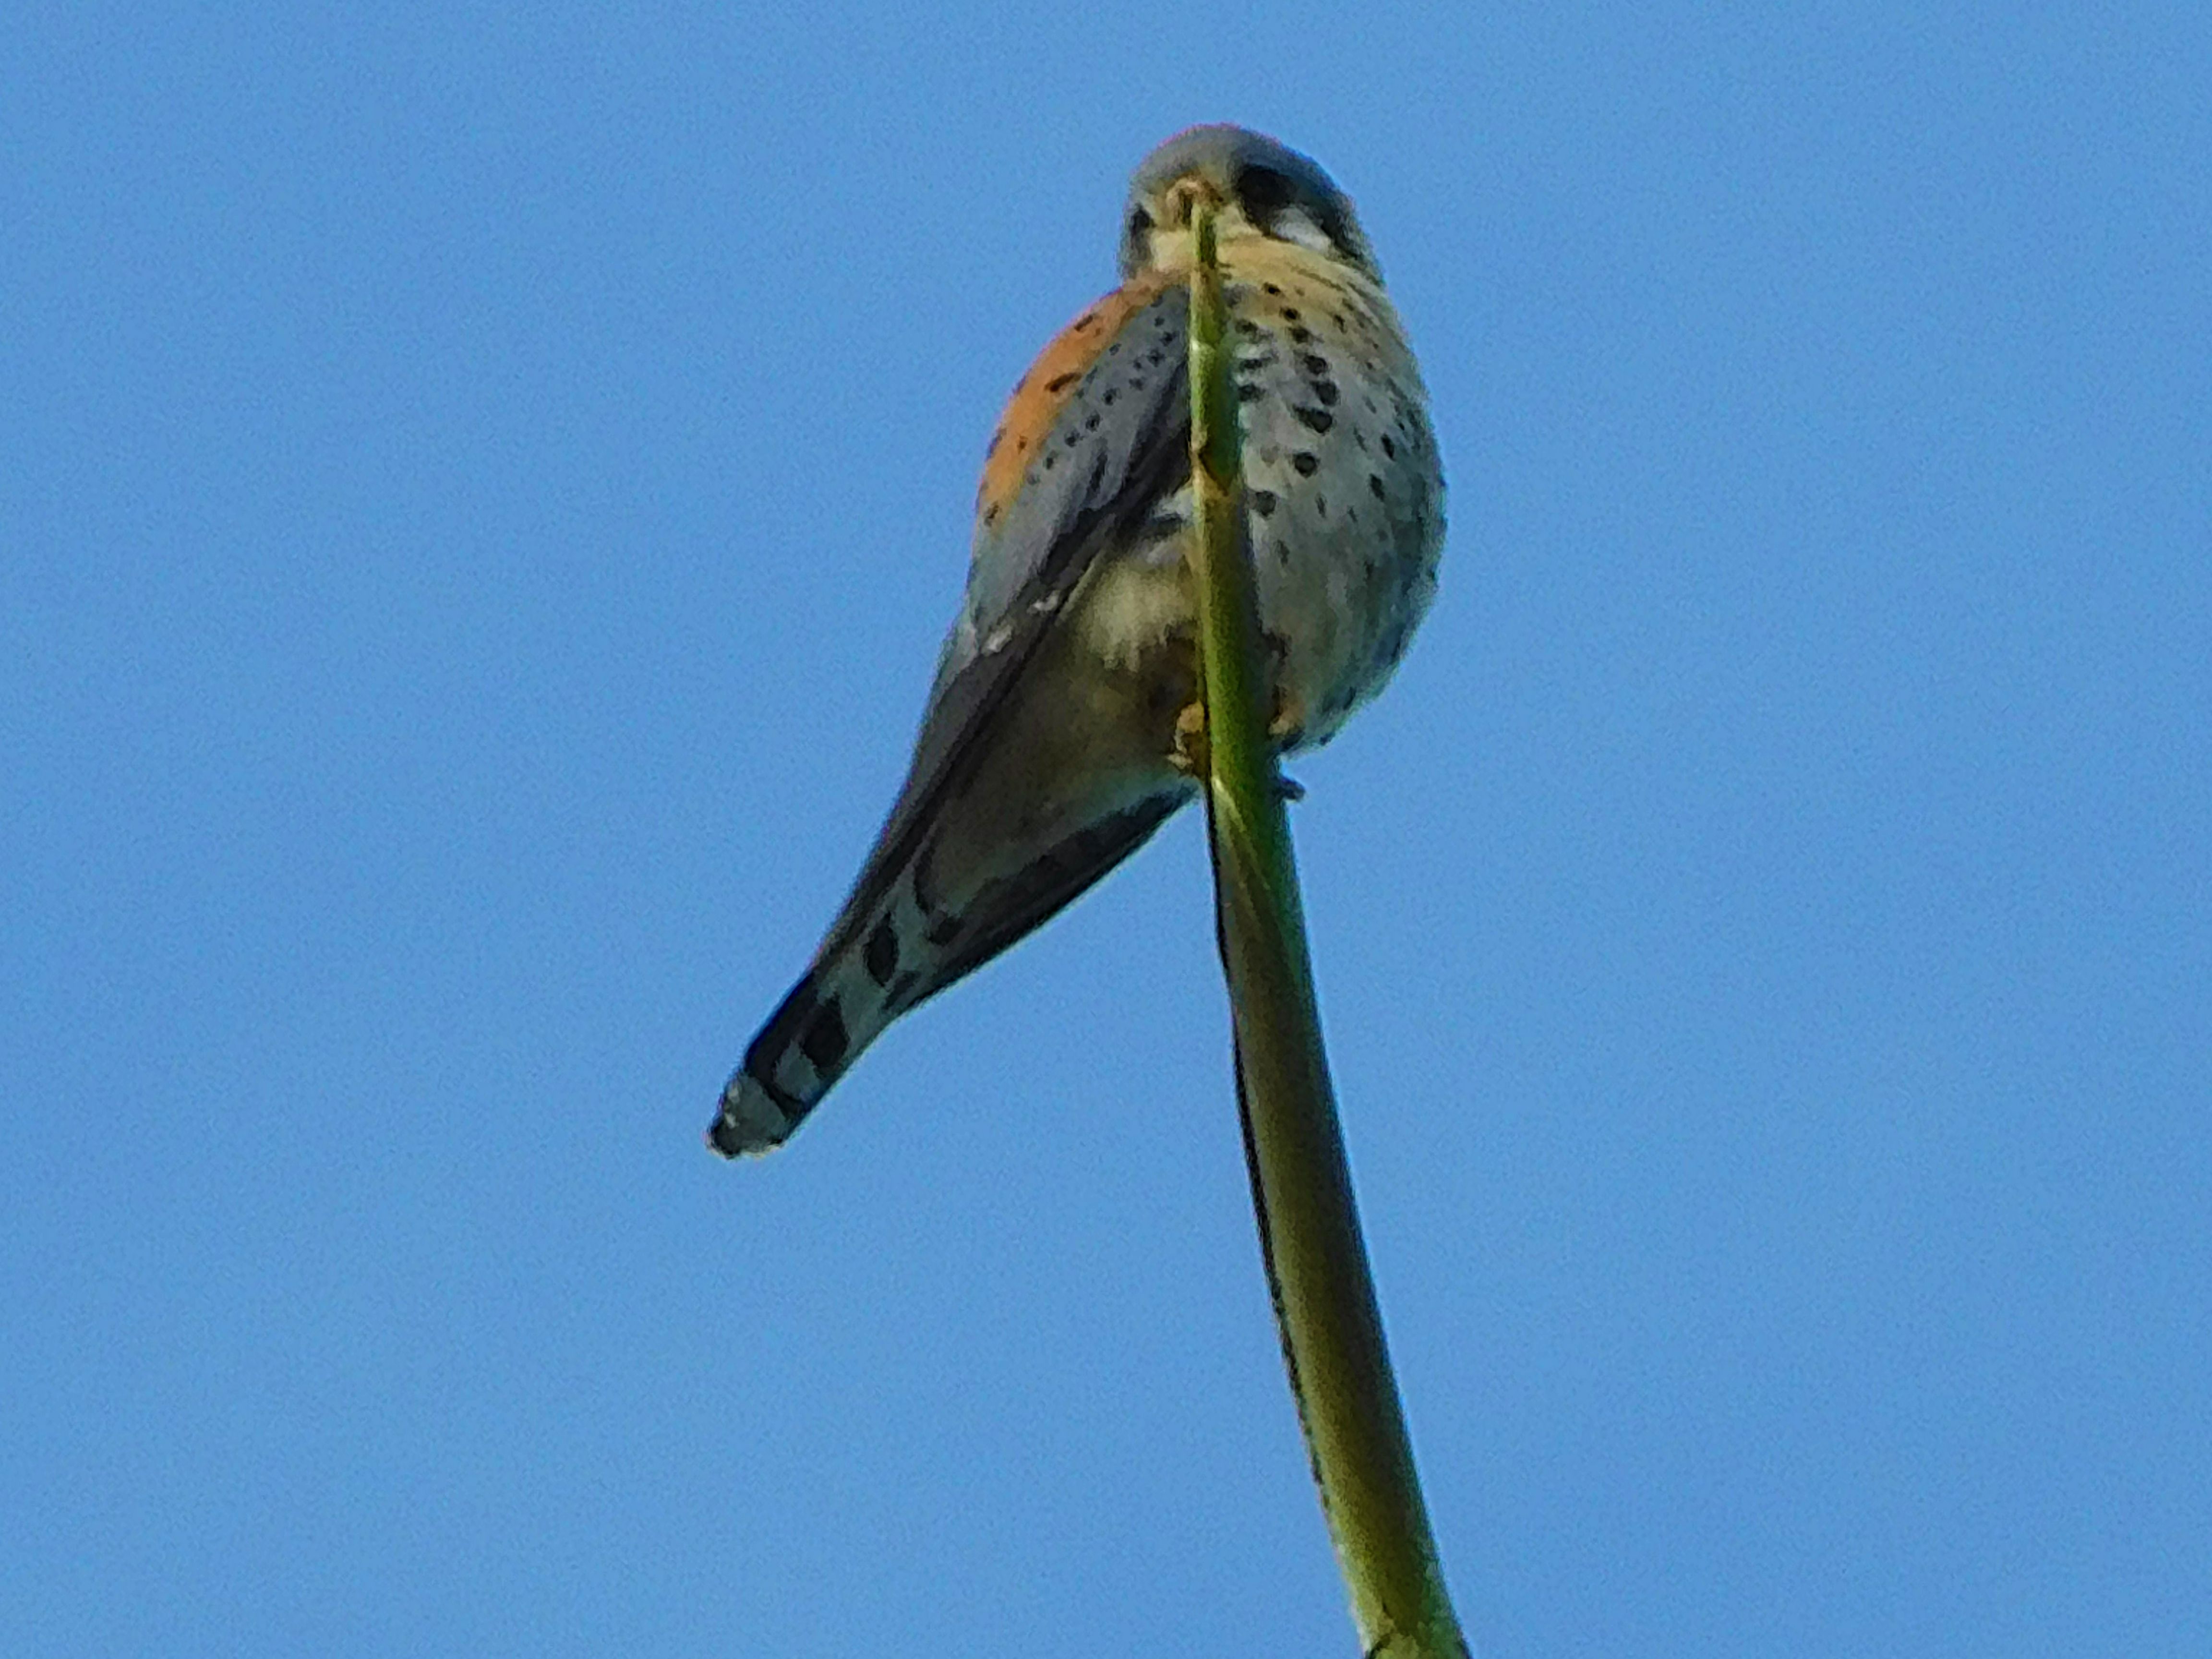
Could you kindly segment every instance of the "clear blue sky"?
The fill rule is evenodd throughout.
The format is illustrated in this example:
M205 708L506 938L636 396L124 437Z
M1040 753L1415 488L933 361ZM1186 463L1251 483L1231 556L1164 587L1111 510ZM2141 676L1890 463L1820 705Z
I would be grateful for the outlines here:
M1296 824L1347 1129L1387 1314L1452 1585L1487 1656L2212 1653L2212 28L2203 9L1676 8L1099 7L192 7L35 5L0 40L0 1650L10 1654L1322 1655L1354 1650L1275 1352L1243 1186L1199 827L1187 819L1049 930L891 1032L784 1152L732 1168L701 1144L719 1085L836 907L890 799L963 568L975 471L1001 399L1038 344L1105 285L1127 172L1182 125L1237 118L1314 153L1357 198L1426 365L1452 492L1442 597L1390 695L1307 764Z

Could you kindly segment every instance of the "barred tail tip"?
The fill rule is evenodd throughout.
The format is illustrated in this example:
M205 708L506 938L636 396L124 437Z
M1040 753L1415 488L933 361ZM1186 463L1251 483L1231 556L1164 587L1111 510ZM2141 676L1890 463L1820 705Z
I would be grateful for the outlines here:
M743 1067L730 1080L723 1091L719 1113L707 1136L711 1148L726 1158L765 1154L781 1144L796 1127L797 1116L779 1104L769 1089Z

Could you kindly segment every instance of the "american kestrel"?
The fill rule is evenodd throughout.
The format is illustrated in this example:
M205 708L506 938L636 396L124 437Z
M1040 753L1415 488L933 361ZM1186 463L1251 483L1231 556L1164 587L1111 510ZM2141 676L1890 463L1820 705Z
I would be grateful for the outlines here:
M1443 532L1443 479L1417 368L1350 202L1316 163L1270 138L1228 125L1189 129L1154 150L1133 178L1120 242L1121 284L1074 319L1018 382L985 455L965 601L945 642L906 781L852 891L805 973L762 1028L724 1091L709 1142L725 1155L763 1152L782 1142L890 1021L1024 938L1134 850L1199 789L1186 759L1198 692L1191 568L1187 326L1194 201L1213 198L1243 438L1244 512L1263 635L1275 678L1273 732L1284 753L1322 744L1389 678L1431 599Z

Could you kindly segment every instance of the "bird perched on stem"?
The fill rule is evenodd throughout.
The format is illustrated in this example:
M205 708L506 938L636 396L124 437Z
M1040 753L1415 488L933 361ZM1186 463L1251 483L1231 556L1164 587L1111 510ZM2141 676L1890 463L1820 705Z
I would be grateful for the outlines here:
M1009 947L1095 883L1197 793L1194 759L1202 734L1191 570L1188 306L1194 204L1214 204L1243 446L1244 523L1273 691L1271 734L1280 753L1320 744L1388 680L1431 597L1443 533L1443 479L1419 371L1351 203L1315 162L1272 139L1232 125L1205 125L1178 134L1147 156L1133 179L1121 232L1120 283L1050 343L1015 389L985 455L965 600L945 641L906 781L850 895L805 972L762 1028L724 1091L709 1142L728 1156L779 1146L891 1020Z

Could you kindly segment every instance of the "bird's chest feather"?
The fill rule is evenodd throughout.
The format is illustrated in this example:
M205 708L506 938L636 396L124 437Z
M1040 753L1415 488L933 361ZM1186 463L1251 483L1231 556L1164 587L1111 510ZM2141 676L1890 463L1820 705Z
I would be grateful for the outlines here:
M1421 386L1388 303L1377 292L1310 256L1229 270L1234 341L1232 371L1242 426L1247 525L1259 605L1287 705L1303 712L1297 742L1322 742L1387 676L1430 597L1441 529L1441 480ZM1089 650L1110 665L1135 672L1164 649L1188 653L1196 604L1185 552L1192 516L1188 487L1161 504L1143 532L1092 571L1073 617Z

